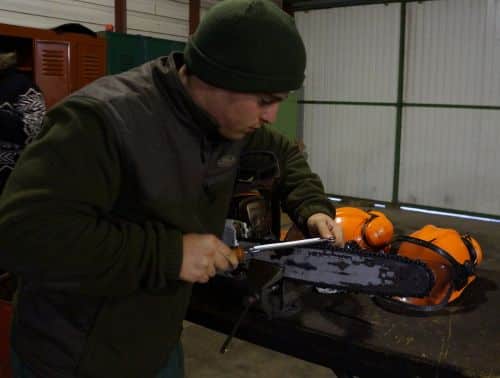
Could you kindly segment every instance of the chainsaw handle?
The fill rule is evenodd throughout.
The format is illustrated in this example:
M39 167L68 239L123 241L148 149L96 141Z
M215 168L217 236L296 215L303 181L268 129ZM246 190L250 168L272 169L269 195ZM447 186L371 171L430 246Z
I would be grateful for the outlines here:
M244 261L245 259L245 252L241 247L237 246L230 249L235 253L235 254L237 258L240 263Z

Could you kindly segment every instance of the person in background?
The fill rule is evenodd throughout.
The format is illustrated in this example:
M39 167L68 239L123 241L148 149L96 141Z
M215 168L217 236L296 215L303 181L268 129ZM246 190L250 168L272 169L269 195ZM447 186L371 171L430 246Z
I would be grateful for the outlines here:
M0 199L0 265L21 277L12 332L14 368L18 377L118 377L122 378L183 377L183 356L180 337L193 283L205 283L218 272L234 268L238 265L237 255L220 240L233 191L240 155L252 151L272 151L279 159L281 178L277 186L283 209L304 232L329 237L336 236L335 210L326 196L320 178L312 172L297 146L269 126L275 121L280 102L303 84L306 59L305 47L292 19L270 0L224 0L211 7L183 52L157 59L125 73L100 79L65 99L47 113L42 132L24 151Z
M11 45L7 39L0 37L0 193L3 188L8 177L13 169L20 152L41 130L42 122L46 109L43 95L40 90L30 78L17 70L17 55L15 47Z

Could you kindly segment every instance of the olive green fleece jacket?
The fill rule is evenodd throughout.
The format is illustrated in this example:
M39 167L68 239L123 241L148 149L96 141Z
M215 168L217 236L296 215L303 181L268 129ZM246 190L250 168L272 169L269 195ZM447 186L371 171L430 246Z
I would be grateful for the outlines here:
M300 225L316 211L334 215L334 210L324 194L321 182L310 170L304 158L295 145L268 127L264 127L243 141L231 142L217 135L217 126L205 112L194 104L178 79L177 68L183 63L181 54L156 60L123 74L101 79L56 106L47 114L43 132L24 152L8 182L0 199L0 267L18 274L21 282L15 314L13 346L23 361L42 377L152 377L162 367L179 338L192 286L178 279L182 258L182 234L191 232L221 235L236 175L238 158L242 152L253 150L271 150L279 157L282 176L279 186L283 209Z

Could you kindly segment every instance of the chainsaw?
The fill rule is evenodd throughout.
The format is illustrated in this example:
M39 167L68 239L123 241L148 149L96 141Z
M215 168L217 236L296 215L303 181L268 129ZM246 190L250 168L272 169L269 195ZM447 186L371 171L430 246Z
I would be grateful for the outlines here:
M238 239L239 230L247 230L240 222L229 219L226 223L223 239L226 244L236 251L240 264L239 272L245 269L247 273L256 265L270 264L275 266L280 279L288 279L326 289L338 290L380 296L398 296L421 297L427 296L434 283L432 271L422 262L405 257L380 251L372 251L361 249L357 243L349 242L343 247L334 246L334 238L308 238L300 240L268 243L257 243Z
M223 239L225 243L236 251L240 265L235 271L218 273L227 278L246 282L249 287L249 294L244 299L244 309L232 332L227 338L220 351L224 353L228 350L228 346L242 319L251 307L259 307L269 319L290 316L301 310L299 302L301 296L312 289L329 294L340 292L357 293L381 297L405 296L410 297L423 297L428 295L434 284L434 275L427 265L420 261L381 251L374 251L363 249L355 242L349 242L343 247L334 246L334 238L309 238L293 241L262 243L246 240L237 240L237 235L248 236L248 227L240 221L227 219Z
M249 155L241 161L236 193L233 198L225 225L222 240L237 253L240 263L237 269L229 272L222 272L217 275L245 287L247 294L243 300L243 311L232 332L222 347L220 352L225 352L242 319L251 307L261 309L269 319L292 316L301 310L300 299L304 294L312 290L328 294L339 293L357 293L380 297L426 297L434 285L434 277L432 271L422 262L382 251L364 248L354 241L349 241L342 247L335 246L333 239L311 238L284 242L276 240L280 230L279 201L273 196L276 179L279 175L279 167L274 156L268 152Z
M241 262L259 261L277 265L282 270L281 274L283 279L290 279L319 287L368 294L386 296L398 296L425 297L433 286L433 273L423 262L392 254L363 250L353 243L349 243L343 248L333 247L333 239L309 238L304 240L273 243L250 246L246 249L238 248L238 255Z
M231 273L233 278L251 276L267 264L273 265L277 270L276 277L269 277L270 281L283 280L291 280L330 290L337 290L382 296L425 297L433 286L433 273L424 263L400 256L362 247L354 241L348 242L343 248L335 247L332 240L315 238L284 242L275 242L280 232L280 218L279 199L274 195L280 175L280 168L276 156L268 151L255 151L241 156L235 191L221 239L230 247L239 251L240 267L236 272Z

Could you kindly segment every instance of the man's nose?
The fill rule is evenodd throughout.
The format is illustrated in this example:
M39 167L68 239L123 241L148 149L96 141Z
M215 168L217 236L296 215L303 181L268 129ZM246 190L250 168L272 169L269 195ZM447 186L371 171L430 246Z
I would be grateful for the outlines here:
M268 123L273 123L276 121L277 115L279 108L280 103L276 103L268 105L264 108L261 114L261 120L265 123L270 124Z

